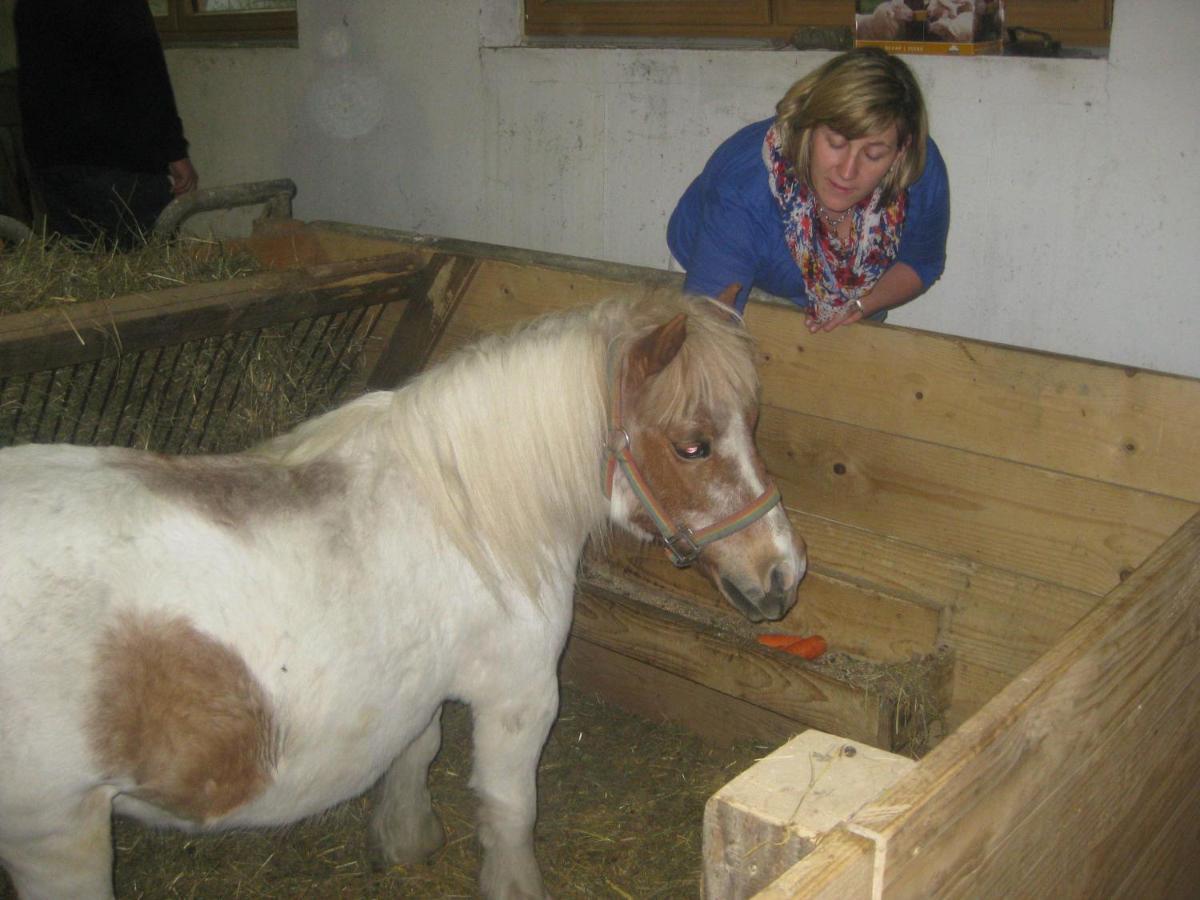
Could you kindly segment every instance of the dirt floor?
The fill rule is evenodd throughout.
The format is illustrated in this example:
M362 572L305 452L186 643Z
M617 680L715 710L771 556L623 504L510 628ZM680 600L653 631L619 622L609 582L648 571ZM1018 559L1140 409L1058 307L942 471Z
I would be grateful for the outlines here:
M540 765L537 849L549 892L557 898L687 898L698 896L700 865L700 828L704 803L714 791L772 748L747 743L717 750L684 730L630 716L565 684L561 712ZM443 748L430 773L434 803L443 820L448 841L429 864L372 872L366 849L367 800L357 799L304 823L270 832L240 832L197 837L149 830L121 820L115 826L117 896L121 898L434 898L475 897L479 854L473 826L474 799L467 786L470 762L469 710L455 704L445 710ZM0 874L0 899L11 900L15 894Z

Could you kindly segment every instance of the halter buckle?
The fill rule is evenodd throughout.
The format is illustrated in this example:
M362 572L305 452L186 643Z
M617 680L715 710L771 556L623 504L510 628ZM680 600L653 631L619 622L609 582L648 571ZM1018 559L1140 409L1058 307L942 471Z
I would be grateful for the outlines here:
M678 568L686 568L693 564L699 557L703 548L696 540L691 529L686 526L681 526L675 534L663 537L664 546L668 556L673 564Z
M607 455L611 457L618 456L630 448L631 444L631 439L627 431L621 427L614 427L609 430L604 446Z

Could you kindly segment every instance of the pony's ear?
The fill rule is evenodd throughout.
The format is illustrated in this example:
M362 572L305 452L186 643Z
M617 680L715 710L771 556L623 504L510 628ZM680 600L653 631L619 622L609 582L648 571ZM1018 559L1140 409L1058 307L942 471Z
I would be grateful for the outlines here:
M731 283L714 299L719 303L732 309L736 309L736 298L742 286L738 283Z
M630 350L628 360L628 373L639 384L659 373L676 357L687 335L687 315L681 312L669 321L658 327L637 341Z

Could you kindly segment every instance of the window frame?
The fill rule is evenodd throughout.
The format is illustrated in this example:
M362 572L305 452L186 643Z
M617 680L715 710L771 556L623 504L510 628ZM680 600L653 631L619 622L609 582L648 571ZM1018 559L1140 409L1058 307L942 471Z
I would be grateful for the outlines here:
M248 43L296 46L298 30L296 10L200 13L195 8L195 0L164 0L167 7L166 15L155 15L154 20L164 47L180 46Z
M825 28L849 28L852 21L854 0L666 0L523 0L524 33L530 37L756 38L788 41L800 27ZM1109 43L1113 0L1006 0L1006 24L1046 31L1065 45L1105 47Z

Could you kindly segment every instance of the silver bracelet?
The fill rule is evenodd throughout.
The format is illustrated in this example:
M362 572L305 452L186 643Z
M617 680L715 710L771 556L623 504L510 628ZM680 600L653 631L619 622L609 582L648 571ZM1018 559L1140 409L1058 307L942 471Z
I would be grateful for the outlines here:
M851 305L856 308L859 314L864 317L866 316L865 310L862 302L860 298L856 298L851 301Z

